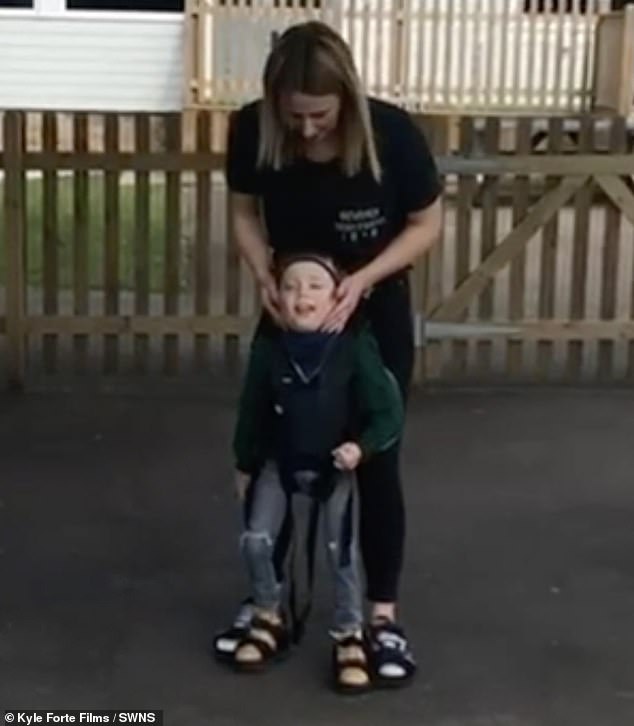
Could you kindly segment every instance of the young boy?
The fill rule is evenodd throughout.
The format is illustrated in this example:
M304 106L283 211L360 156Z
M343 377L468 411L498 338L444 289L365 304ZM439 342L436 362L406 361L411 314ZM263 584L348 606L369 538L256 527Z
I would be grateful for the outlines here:
M233 654L233 664L240 670L259 670L286 652L291 638L281 610L281 591L273 561L274 544L289 510L299 498L322 517L327 558L334 577L335 609L331 633L334 639L333 666L334 685L343 692L361 692L370 686L362 639L362 609L354 526L354 470L365 459L393 445L402 433L403 409L397 384L382 363L376 343L366 327L354 321L339 335L319 332L334 304L339 275L330 260L310 254L288 257L278 266L280 313L286 329L256 338L242 393L234 439L238 496L246 500L246 526L241 538L241 547L247 566L255 615Z

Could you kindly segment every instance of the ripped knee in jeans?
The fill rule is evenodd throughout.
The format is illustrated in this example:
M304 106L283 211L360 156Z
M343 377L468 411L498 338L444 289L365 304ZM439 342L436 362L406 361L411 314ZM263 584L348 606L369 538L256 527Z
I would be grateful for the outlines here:
M247 530L240 536L240 547L242 551L254 557L263 556L269 557L273 549L273 539L270 533L266 531L261 531Z

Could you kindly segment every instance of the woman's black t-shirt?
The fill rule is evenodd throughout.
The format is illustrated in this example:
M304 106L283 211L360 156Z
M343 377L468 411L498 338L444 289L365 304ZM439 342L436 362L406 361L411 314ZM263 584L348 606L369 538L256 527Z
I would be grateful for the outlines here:
M426 208L440 195L441 187L435 163L423 136L406 112L390 104L370 99L370 113L382 170L381 183L376 183L368 167L351 177L344 174L337 159L323 164L301 159L278 171L267 168L257 169L257 154L259 139L259 101L245 106L234 116L229 135L227 166L227 181L231 191L256 196L261 199L269 242L277 254L309 249L333 256L345 268L354 269L376 256L404 229L409 213Z

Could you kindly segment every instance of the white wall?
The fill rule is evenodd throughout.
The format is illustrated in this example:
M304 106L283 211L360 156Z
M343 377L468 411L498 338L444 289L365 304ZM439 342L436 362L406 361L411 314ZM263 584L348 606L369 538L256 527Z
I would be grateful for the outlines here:
M181 110L183 103L184 77L183 49L184 23L182 15L87 13L44 16L18 12L0 11L0 108L80 110L153 111Z

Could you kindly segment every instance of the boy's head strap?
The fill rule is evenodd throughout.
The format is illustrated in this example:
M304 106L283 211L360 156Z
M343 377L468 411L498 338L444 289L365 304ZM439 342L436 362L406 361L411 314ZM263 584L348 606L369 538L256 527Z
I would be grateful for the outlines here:
M276 266L278 282L286 270L292 265L301 262L311 262L317 264L327 271L337 285L341 280L341 275L333 263L329 259L314 253L297 253L282 257Z

